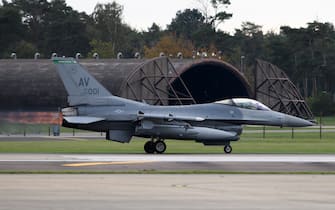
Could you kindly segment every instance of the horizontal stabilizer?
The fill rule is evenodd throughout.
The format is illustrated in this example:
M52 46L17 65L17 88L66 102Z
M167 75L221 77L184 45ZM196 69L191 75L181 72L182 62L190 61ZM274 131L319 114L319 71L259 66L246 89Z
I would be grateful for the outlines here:
M139 112L137 116L139 120L148 119L161 119L171 121L175 120L190 121L204 121L205 119L201 117L182 116L175 116L171 114L167 115L161 114L146 114L142 112Z
M64 117L64 118L68 123L79 124L88 124L101 121L106 120L103 118L94 117L78 116L72 116L70 117Z
M125 104L126 103L121 100L123 99L117 100L115 99L118 97L113 96L101 97L97 97L91 96L93 97L81 96L68 96L68 102L70 106L85 105L98 105L96 106L103 105L120 106L124 106Z

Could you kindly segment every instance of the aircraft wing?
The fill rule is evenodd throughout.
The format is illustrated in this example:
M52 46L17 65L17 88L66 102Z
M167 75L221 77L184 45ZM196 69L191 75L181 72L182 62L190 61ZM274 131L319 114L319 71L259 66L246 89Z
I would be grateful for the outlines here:
M79 116L72 116L68 117L63 117L67 122L77 124L88 124L101 121L106 120L103 118L95 117Z
M182 116L176 116L172 114L164 115L166 114L154 114L150 113L148 114L141 112L139 112L137 116L138 120L149 119L161 119L169 121L177 120L186 121L198 121L198 122L206 120L202 117L198 117Z

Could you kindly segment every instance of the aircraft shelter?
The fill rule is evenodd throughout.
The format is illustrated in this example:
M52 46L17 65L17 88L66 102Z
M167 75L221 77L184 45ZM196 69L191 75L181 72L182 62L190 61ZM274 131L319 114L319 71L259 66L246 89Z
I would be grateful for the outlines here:
M148 60L126 59L101 59L97 60L93 59L83 59L79 60L80 64L85 68L110 91L115 95L156 105L187 104L212 102L233 97L253 97L253 93L247 80L235 67L223 61L211 59L191 60L172 60L166 57L159 57L157 58ZM26 59L18 59L16 60L0 60L0 98L6 98L5 102L0 104L0 109L4 110L27 109L52 109L62 106L66 106L66 93L62 83L58 77L55 67L49 59L32 60Z

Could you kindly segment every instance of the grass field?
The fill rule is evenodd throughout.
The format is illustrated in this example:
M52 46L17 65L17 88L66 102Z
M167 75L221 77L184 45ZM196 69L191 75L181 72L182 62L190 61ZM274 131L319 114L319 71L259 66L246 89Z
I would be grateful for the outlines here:
M8 123L0 122L0 134L22 135L25 133L28 134L43 134L48 135L49 133L52 134L53 132L53 127L56 125L38 124L28 124L12 123ZM72 133L73 131L78 132L88 132L88 131L72 129L70 128L60 127L60 132L63 133Z
M335 125L335 116L325 116L321 118L321 124L324 125ZM320 118L321 117L317 116L316 115L315 120L317 120L318 124L320 122Z
M54 125L38 124L28 124L12 123L4 122L0 121L0 134L11 134L18 135L26 133L27 134L48 134L48 133L52 134ZM323 126L335 126L335 116L325 116L327 117L322 117L321 121ZM76 132L86 132L88 131L79 130L68 128L60 127L60 132L64 133L65 132L69 133ZM248 130L256 130L263 129L263 126L246 126L245 129ZM269 126L271 127L265 127L266 130L279 130L282 128L277 127L273 127ZM320 122L320 117L315 117L316 122ZM306 129L310 129L308 128L303 128Z
M0 122L0 135L3 134L8 135L6 134L14 135L35 134L43 134L48 135L48 134L52 135L53 131L54 125L39 124L26 124L12 123L8 123ZM332 117L323 117L322 120L322 125L325 126L335 126L335 116L330 116ZM86 132L90 132L88 131L80 130L62 127L60 127L60 132L63 133L68 133L79 132L81 133ZM244 130L259 130L263 129L264 126L246 126L245 125ZM265 126L265 130L276 130L291 129L289 128L284 128L269 126ZM306 129L316 129L311 127L306 127L308 128L295 128L295 130ZM319 121L319 117L316 117L316 120Z
M335 154L335 132L324 133L322 139L319 138L319 132L309 133L295 133L293 140L290 132L287 133L267 133L264 139L261 133L251 134L243 134L240 141L236 142L232 142L233 153L259 153L304 154ZM52 139L45 141L0 141L0 153L80 153L84 154L89 153L112 153L117 154L128 153L143 153L143 146L146 140L144 139L134 138L130 144L124 144L103 140L90 140L74 138L60 140ZM182 153L216 153L220 154L223 153L223 146L204 146L193 141L185 141L167 140L167 154Z
M263 138L263 132L255 133L243 133L239 142L232 142L233 149L233 153L283 153L318 154L328 154L335 153L335 132L328 132L324 128L321 140L319 132L297 132L300 130L295 128L294 137L293 139L289 128L283 128L289 132L282 133L283 129L276 127L265 127L265 138ZM143 146L146 140L137 138L133 138L130 144L123 144L107 141L103 140L68 139L64 140L32 141L0 141L0 153L143 153ZM166 153L170 154L177 153L223 153L223 146L204 146L193 141L183 141L167 140L167 149ZM0 124L0 134L17 134L22 135L24 131L28 134L43 134L48 135L50 129L52 136L52 126L46 125ZM335 116L321 118L323 125L335 125ZM245 131L263 130L263 126L249 126L244 129ZM80 130L61 128L61 132L73 133L73 131L78 132ZM278 133L266 132L270 130L274 131L278 130ZM320 120L317 116L315 120ZM80 131L81 133L86 131Z

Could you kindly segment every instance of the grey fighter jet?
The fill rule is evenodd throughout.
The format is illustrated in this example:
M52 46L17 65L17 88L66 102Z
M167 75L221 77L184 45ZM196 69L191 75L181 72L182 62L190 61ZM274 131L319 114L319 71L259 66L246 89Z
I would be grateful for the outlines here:
M239 140L239 136L242 132L243 125L263 125L297 127L311 126L313 123L303 119L270 110L268 107L257 101L245 98L236 98L224 100L212 103L191 105L169 106L155 106L119 97L113 95L105 88L93 77L73 58L54 58L53 61L68 93L68 101L69 107L62 109L63 121L63 126L67 127L106 133L106 139L123 143L129 143L133 136L143 137L152 139L145 143L144 148L145 152L150 153L164 153L166 149L165 139L194 140L205 145L223 145L225 153L232 153L232 148L229 142Z

